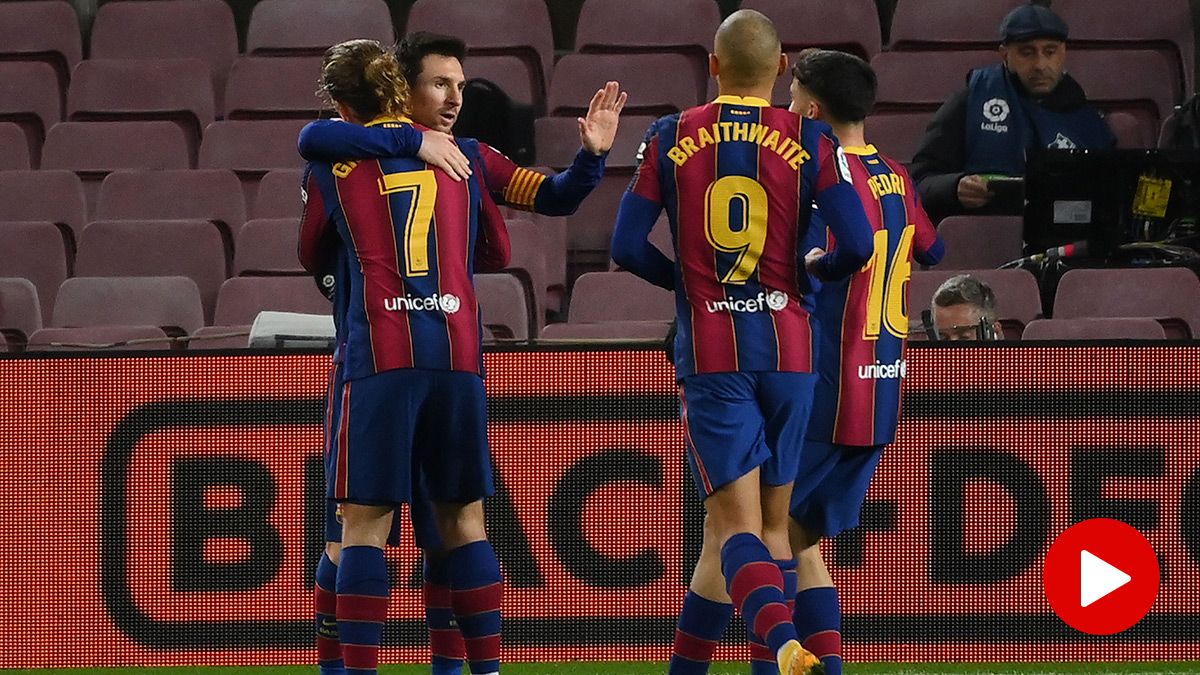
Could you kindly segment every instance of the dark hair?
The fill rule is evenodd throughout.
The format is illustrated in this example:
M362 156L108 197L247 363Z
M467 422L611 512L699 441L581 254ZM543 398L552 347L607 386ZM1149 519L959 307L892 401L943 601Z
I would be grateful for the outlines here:
M465 42L458 37L422 31L418 31L405 36L396 46L396 54L406 79L411 83L415 83L422 70L422 61L425 56L432 54L455 58L461 62L465 61L467 50Z
M995 293L987 284L972 276L963 274L949 278L938 288L932 300L933 305L940 307L948 307L965 304L977 308L989 322L995 320L997 305Z
M357 39L335 44L326 51L321 68L321 78L318 92L327 103L339 102L349 106L362 121L369 121L382 115L399 116L407 114L410 90L394 54L375 40Z
M859 57L840 51L810 48L800 52L792 69L792 76L815 97L834 119L843 122L860 122L870 114L874 106L877 88L877 77L870 65Z

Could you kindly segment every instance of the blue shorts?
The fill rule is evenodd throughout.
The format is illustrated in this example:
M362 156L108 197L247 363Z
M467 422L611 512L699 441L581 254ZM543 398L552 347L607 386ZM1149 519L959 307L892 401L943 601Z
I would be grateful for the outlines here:
M802 460L793 489L790 514L793 519L813 534L825 537L831 537L858 526L863 502L885 446L847 446L806 439Z
M791 483L795 478L799 464L804 432L811 412L815 374L790 372L740 372L691 375L680 383L680 393L683 403L683 419L688 458L701 499L705 499L719 488L761 466L761 483L774 486Z
M482 379L474 373L410 369L397 369L343 383L328 462L327 499L357 504L391 506L413 502L418 482L423 482L428 500L446 503L471 503L491 495L494 489L486 423L486 400Z

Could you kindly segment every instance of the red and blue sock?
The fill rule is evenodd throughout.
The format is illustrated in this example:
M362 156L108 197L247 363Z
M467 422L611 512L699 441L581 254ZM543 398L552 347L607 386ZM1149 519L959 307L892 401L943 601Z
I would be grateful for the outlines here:
M490 543L485 540L471 543L454 549L447 553L446 560L450 581L452 610L463 637L470 670L473 675L487 675L500 672L501 605L503 596L503 583L498 561Z
M824 664L826 675L842 675L841 613L839 596L835 587L818 587L808 589L797 594L795 608L793 616L797 632L805 648L818 657Z
M722 567L729 594L735 606L739 607L751 631L767 644L773 656L790 640L796 639L796 631L783 594L783 577L780 569L759 537L749 533L739 533L728 539L721 550Z
M378 667L378 654L389 603L389 580L383 549L367 546L351 546L343 549L337 573L337 594L336 609L338 628L347 675L375 675Z
M733 606L728 603L717 602L700 596L689 589L683 603L673 645L668 675L705 675L713 658L716 648L728 625L733 613Z
M465 654L464 639L453 616L449 575L444 556L437 556L426 554L423 570L423 584L422 591L432 656L432 675L461 675Z
M314 590L315 630L320 675L346 675L336 617L336 580L338 567L323 553L317 565Z
M778 675L779 670L775 653L762 640L755 636L753 630L748 630L748 642L750 649L750 655L751 675ZM797 567L795 559L777 560L775 562L779 568L783 579L782 589L789 615L791 615L798 584Z

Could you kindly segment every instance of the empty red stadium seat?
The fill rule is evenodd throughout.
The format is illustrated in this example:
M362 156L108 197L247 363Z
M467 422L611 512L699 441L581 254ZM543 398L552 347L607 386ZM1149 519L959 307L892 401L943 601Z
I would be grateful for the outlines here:
M1152 6L1118 0L1056 0L1052 7L1068 24L1070 31L1071 60L1080 52L1095 48L1151 49L1160 52L1168 58L1173 75L1173 89L1177 93L1194 91L1195 28L1188 0L1158 0Z
M164 277L75 277L67 279L61 286L57 297L51 325L61 327L150 325L162 328L170 335L189 334L204 324L204 317L199 290L192 279L180 276Z
M591 323L611 321L671 321L675 316L675 306L674 295L669 291L652 285L628 272L594 272L581 275L576 281L572 290L568 318L570 323ZM621 302L613 302L618 297Z
M1087 318L1085 319L1042 319L1036 320L1027 325L1022 336L1022 340L1075 340L1120 339L1157 340L1165 339L1166 335L1162 324L1152 318Z
M0 2L0 60L44 61L55 67L60 91L65 92L70 78L70 72L82 58L82 43L78 18L71 4L60 0L42 0L23 2Z
M507 223L528 220L534 224L539 238L539 243L544 262L547 285L544 306L547 312L555 313L562 310L566 288L567 274L567 219L563 217L554 217L502 207L502 213ZM544 173L550 172L540 167L532 167Z
M572 252L591 254L601 254L600 259L606 267L616 215L621 198L629 184L629 178L621 176L606 176L583 203L575 214L567 217L568 239L568 250Z
M609 80L617 80L629 95L624 114L665 115L697 105L700 101L692 84L679 75L686 66L684 57L677 54L614 55L608 54L568 54L556 64L546 109L550 115L575 116L585 114L595 92Z
M327 315L332 313L331 303L319 292L312 278L295 276L232 277L222 284L218 298L214 326L234 326L251 325L260 311L277 311Z
M15 170L27 170L31 168L30 155L30 150L25 133L19 125L11 122L0 122L0 171Z
M759 11L771 19L777 28L784 50L789 52L811 47L818 47L851 52L867 60L879 53L881 48L881 35L878 12L874 0L842 0L838 2L819 2L787 0L744 0L740 8Z
M546 96L546 83L553 67L554 49L549 10L544 0L417 0L408 14L406 32L428 31L458 36L468 43L470 58L466 64L468 76L492 79L501 71L489 68L492 78L480 71L481 64L492 56L513 56L520 60L530 98L520 98L509 92L515 98L541 106Z
M1158 129L1148 117L1126 110L1114 110L1105 114L1106 121L1117 141L1116 147L1124 149L1147 149L1155 147L1160 133L1161 124Z
M225 93L225 118L232 120L275 119L315 119L325 106L315 92L322 59L318 57L242 57L234 63L229 75Z
M892 51L879 54L870 62L878 77L876 112L896 112L935 111L954 93L965 89L969 72L974 69L990 66L1001 61L996 51L932 51L912 52Z
M515 276L503 273L496 274L476 274L474 280L476 293L482 316L482 323L499 339L527 340L530 336L530 311L527 301L526 290Z
M99 221L89 224L84 230L78 247L75 269L77 275L91 277L184 276L193 280L199 289L205 316L213 317L218 291L227 274L226 248L220 232L210 222L202 220L174 220L170 221Z
M866 122L866 137L883 153L905 163L909 163L919 148L929 121L933 114L926 112L900 112L890 113L885 112L871 115Z
M1161 268L1157 269L1076 269L1067 272L1060 281L1055 294L1053 313L1055 319L1114 317L1146 317L1160 320L1170 338L1186 338L1200 336L1200 281L1192 271L1182 268Z
M575 50L582 53L610 53L675 52L687 58L695 82L695 94L703 94L708 79L707 56L712 49L714 34L721 20L718 5L712 0L677 0L673 2L646 2L631 4L625 0L588 0L581 10L576 31ZM684 70L675 69L668 72L681 81Z
M536 335L545 321L549 283L546 268L546 257L544 252L545 238L537 224L529 217L515 219L507 219L506 223L509 234L511 250L511 261L504 271L517 277L527 291L527 305L530 309L530 335Z
M1021 257L1023 252L1023 218L1019 216L985 216L963 215L944 218L938 226L938 231L944 241L946 252L944 258L935 268L939 271L965 270L994 268Z
M210 70L204 62L194 59L119 60L104 59L91 59L81 62L74 70L68 96L66 115L72 121L168 120L179 125L188 137L189 164L194 164L202 129L214 120L214 103Z
M92 59L157 59L188 58L203 61L210 75L218 115L222 109L221 99L229 69L238 52L238 37L230 5L222 0L157 0L153 2L109 2L101 5L92 26L90 47Z
M960 0L904 0L897 4L890 28L891 50L959 49L983 49L994 50L1000 42L999 26L1007 14L1020 5L1027 4L1027 0L972 0L968 12Z
M986 269L982 270L956 271L931 270L927 271L913 271L907 290L907 304L909 320L917 337L921 335L916 328L920 321L921 313L930 308L932 300L939 286L948 279L959 274L969 274L990 286L996 294L998 317L1007 339L1019 339L1023 328L1042 314L1041 299L1036 279L1029 271L1009 269Z
M24 278L30 280L37 289L43 316L50 316L59 285L66 279L69 273L68 259L61 231L54 223L43 222L0 222L0 268L0 278Z
M671 321L606 321L595 323L560 323L547 325L541 332L541 340L595 341L600 340L610 341L620 340L661 342L667 337L671 325Z
M298 220L302 214L301 185L302 170L279 169L267 172L259 182L256 196L251 213L253 218L294 218Z
M162 328L149 325L133 326L97 326L65 328L61 327L49 327L40 329L30 336L26 351L140 350L160 350L172 348L172 340Z
M67 253L73 253L78 236L87 221L87 207L81 179L71 171L42 170L38 171L0 171L0 221L47 221L55 223L60 229L69 245Z
M200 153L199 168L215 168L230 169L238 173L256 174L256 178L273 169L302 167L303 161L297 151L297 137L305 122L300 120L267 120L263 121L216 121L206 129Z
M55 71L49 64L41 62L0 62L0 121L13 123L19 126L27 153L28 165L37 167L45 135L49 128L60 121L62 116L62 96ZM12 140L4 140L5 154L11 153Z
M1091 103L1106 112L1122 110L1130 112L1156 133L1161 123L1172 111L1176 101L1176 95L1171 86L1171 71L1168 63L1161 54L1146 50L1078 50L1069 55L1069 72L1083 87Z
M43 320L36 288L32 282L23 278L8 278L0 277L0 333L4 338L10 350L22 348L30 335L43 326Z
M205 219L219 226L228 242L232 243L232 238L246 220L246 214L241 183L231 170L118 171L109 174L100 186L95 220L150 220Z
M581 147L577 120L573 117L548 117L535 120L535 145L539 164L562 170L571 164ZM641 144L650 125L656 118L652 116L622 115L616 138L606 161L606 170L623 170L629 174L638 166L637 155Z
M251 325L242 325L240 326L206 326L201 328L188 337L187 346L189 350L218 349L237 349L248 348L249 336Z
M467 80L486 80L497 86L513 101L534 106L535 111L545 110L546 90L544 85L534 85L524 63L519 57L510 55L492 55L488 56L471 56L466 66Z
M307 274L300 264L297 256L299 223L296 219L287 218L283 219L256 219L247 221L238 233L234 249L235 253L233 271L234 275L256 275Z
M340 0L333 2L326 0L262 0L255 5L250 18L246 40L246 53L257 55L322 55L328 47L347 40L360 38L374 39L388 46L396 41L388 7L383 0Z

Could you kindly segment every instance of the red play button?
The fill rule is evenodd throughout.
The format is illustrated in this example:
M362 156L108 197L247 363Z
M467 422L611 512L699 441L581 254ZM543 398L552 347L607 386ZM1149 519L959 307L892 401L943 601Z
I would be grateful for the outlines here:
M1055 540L1046 556L1043 578L1045 593L1052 608L1062 620L1076 629L1089 634L1104 635L1121 632L1138 623L1151 609L1159 591L1160 574L1157 557L1149 542L1134 528L1119 521L1107 519L1091 519L1070 527Z

